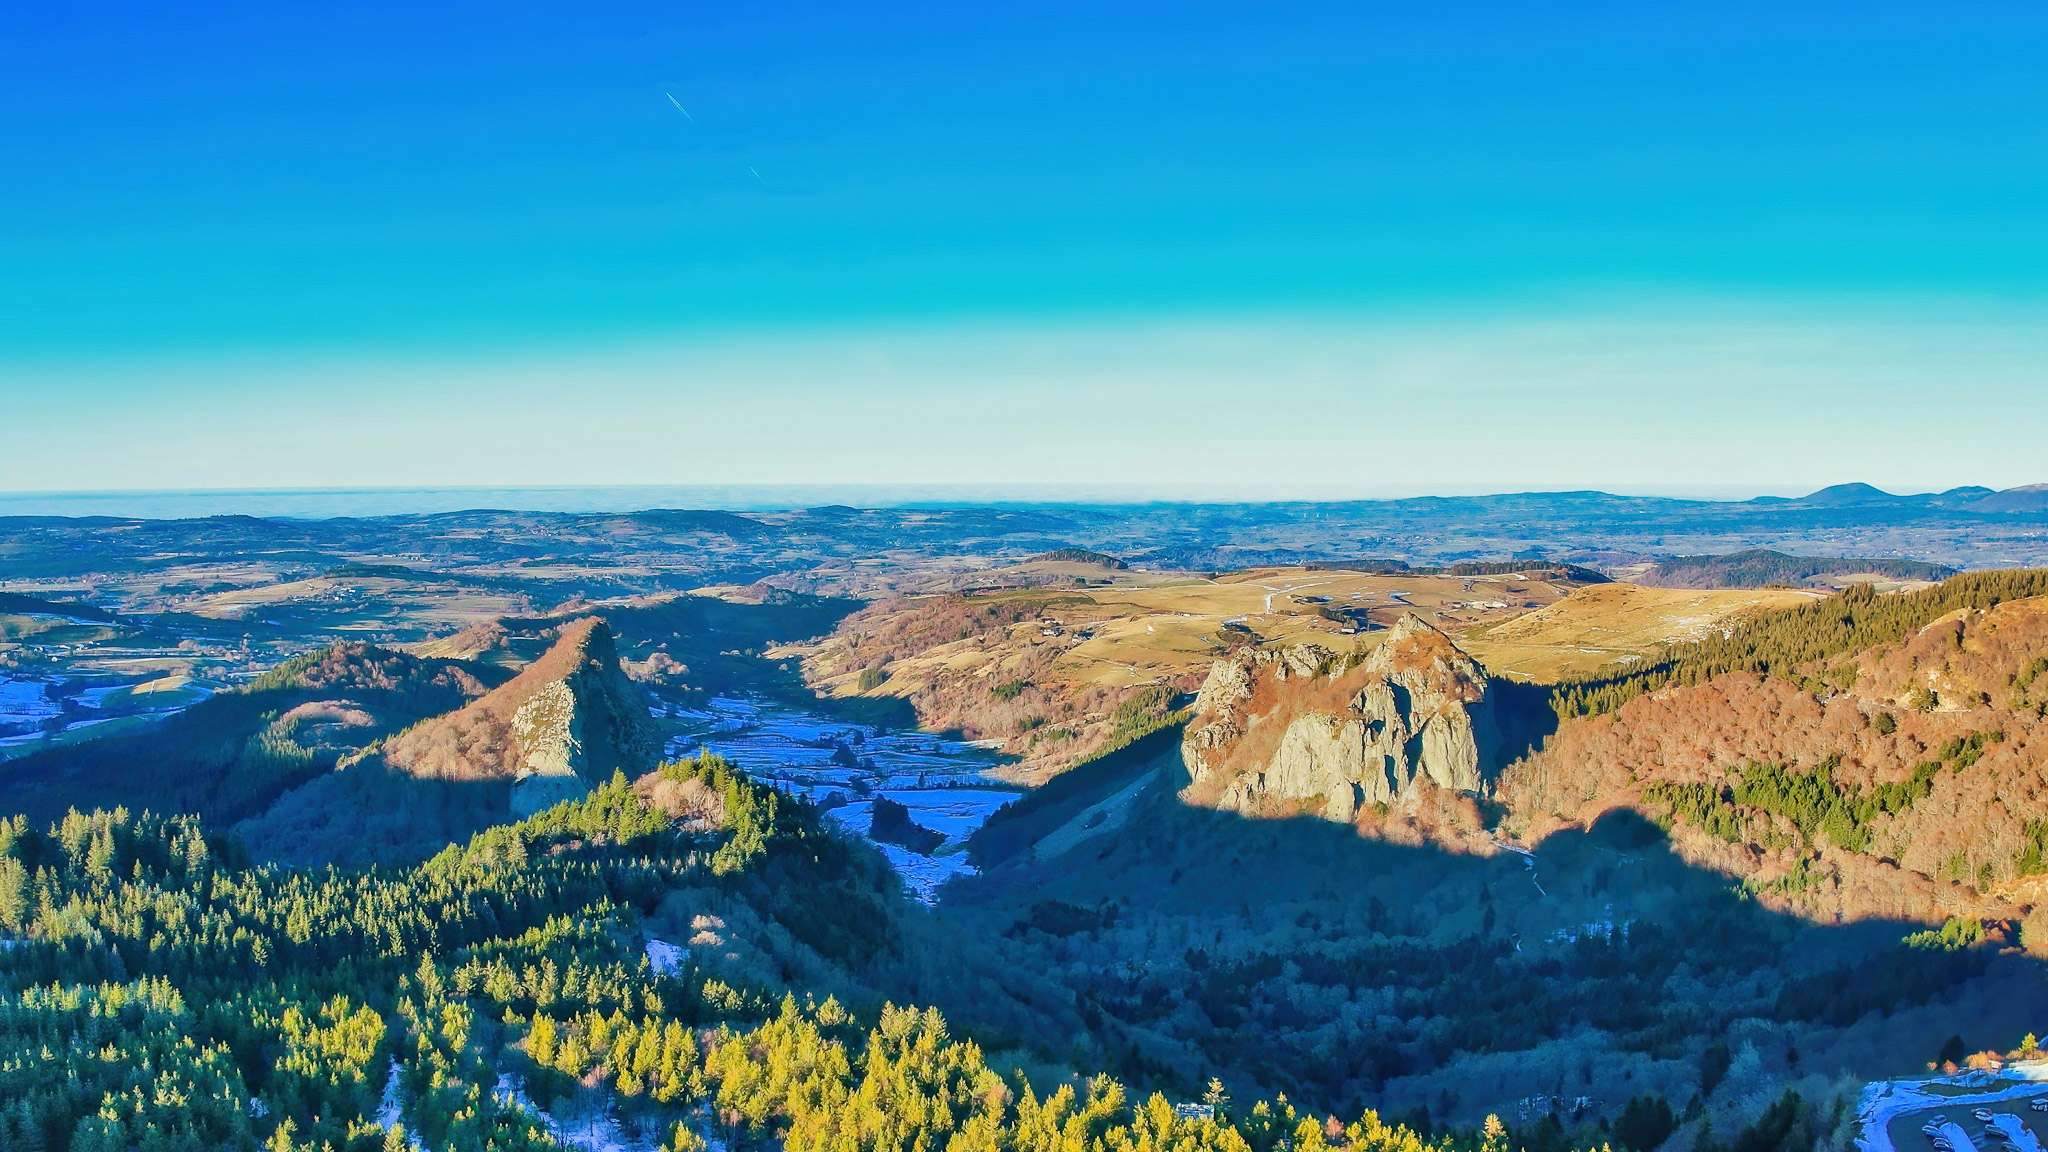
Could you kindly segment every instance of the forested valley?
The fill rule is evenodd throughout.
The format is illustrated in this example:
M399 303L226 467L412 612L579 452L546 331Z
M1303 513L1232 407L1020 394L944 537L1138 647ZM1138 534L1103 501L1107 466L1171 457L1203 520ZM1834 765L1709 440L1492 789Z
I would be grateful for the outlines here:
M931 1009L721 980L681 949L650 948L646 922L679 893L697 891L749 909L841 972L857 972L904 943L892 931L906 911L880 858L828 827L811 805L753 782L712 757L671 763L637 784L620 776L583 798L487 831L413 866L295 870L251 863L193 818L97 810L35 829L18 817L0 826L0 980L0 1148L82 1152L118 1149L500 1149L557 1147L576 1117L605 1112L670 1149L782 1147L790 1149L1363 1149L1492 1152L1510 1144L1501 1123L1429 1136L1366 1113L1342 1119L1300 1111L1282 1099L1236 1104L1214 1085L1198 1108L1099 1073L1037 1084Z

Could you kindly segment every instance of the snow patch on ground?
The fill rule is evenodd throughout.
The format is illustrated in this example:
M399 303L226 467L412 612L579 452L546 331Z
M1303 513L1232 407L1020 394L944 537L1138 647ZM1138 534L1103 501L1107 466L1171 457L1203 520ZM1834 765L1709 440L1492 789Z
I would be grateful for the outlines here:
M662 940L651 938L647 941L645 952L652 969L658 976L678 975L683 968L685 953L684 949Z
M36 725L59 713L61 706L47 698L45 683L38 681L0 677L0 725Z
M386 1128L403 1123L403 1108L400 1065L395 1057L390 1059L387 1078L380 1103L378 1122ZM407 1147L414 1152L425 1152L424 1146L415 1132L408 1130L406 1134Z
M579 1092L575 1100L566 1102L563 1116L558 1118L534 1103L528 1094L524 1081L509 1074L501 1074L493 1091L496 1098L531 1115L541 1122L559 1143L582 1152L660 1152L666 1132L662 1123L642 1119L623 1126L616 1115L613 1098L609 1092Z
M930 903L945 880L974 871L960 847L1000 806L1016 798L1019 792L996 785L984 775L998 761L975 742L833 719L778 702L719 696L700 709L670 708L669 715L689 722L683 734L669 743L668 754L678 756L710 751L726 758L750 774L828 806L832 820L864 837L869 831L874 796L883 794L907 807L914 822L944 834L947 842L929 857L890 844L877 844L916 897Z
M74 716L80 711L95 713L63 723L61 732L75 733L130 716L161 717L180 711L212 694L212 690L200 685L189 685L177 692L165 694L161 706L149 707L149 699L138 699L131 694L134 685L126 683L81 689L69 693L64 700L51 699L49 682L0 675L0 748L25 747L42 743L52 720L70 711ZM97 715L113 701L119 700L116 716Z

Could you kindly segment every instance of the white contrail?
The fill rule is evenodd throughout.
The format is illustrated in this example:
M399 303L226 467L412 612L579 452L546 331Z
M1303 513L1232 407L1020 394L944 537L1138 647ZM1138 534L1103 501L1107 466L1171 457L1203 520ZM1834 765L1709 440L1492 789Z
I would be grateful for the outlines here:
M759 173L751 166L749 166L749 171L755 176L757 180L762 180Z
M694 119L672 94L665 92L664 94L679 111L689 120L694 124Z

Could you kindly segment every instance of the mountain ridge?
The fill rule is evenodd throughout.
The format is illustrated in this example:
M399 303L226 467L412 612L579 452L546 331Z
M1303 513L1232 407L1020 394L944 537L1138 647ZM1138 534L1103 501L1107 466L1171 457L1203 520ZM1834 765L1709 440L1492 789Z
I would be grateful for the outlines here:
M50 818L79 803L197 813L229 823L258 812L289 790L368 754L384 739L412 725L483 696L511 675L503 670L464 661L416 656L360 641L338 641L292 659L242 687L220 692L149 729L34 752L8 763L0 779L0 807ZM155 763L156 771L137 773L139 762Z
M599 617L584 617L561 625L550 648L515 676L461 707L431 716L390 737L346 770L316 775L234 828L256 856L292 863L355 862L416 857L494 823L517 819L581 796L618 773L632 780L653 768L661 747L644 696L623 673L609 626Z
M1982 486L1961 486L1944 491L1913 494L1895 494L1863 482L1848 482L1824 487L1804 496L1777 502L1806 507L1846 507L1900 505L2000 511L2033 510L2041 505L2023 502L1992 503L2000 498L2048 491L2048 484L2033 484L2001 491Z
M602 618L590 617L563 626L553 646L514 678L456 712L427 721L388 741L381 752L381 761L392 770L417 777L448 780L511 779L513 814L525 816L577 795L619 770L634 778L652 768L660 743L643 696L621 670L612 631Z

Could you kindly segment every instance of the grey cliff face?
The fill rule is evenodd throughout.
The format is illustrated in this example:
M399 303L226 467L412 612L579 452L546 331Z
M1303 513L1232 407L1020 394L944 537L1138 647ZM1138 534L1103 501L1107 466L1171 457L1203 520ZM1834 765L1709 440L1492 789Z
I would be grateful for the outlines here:
M1363 805L1397 806L1414 793L1421 778L1445 790L1477 794L1498 757L1500 736L1483 669L1439 631L1411 615L1360 666L1348 667L1329 651L1314 646L1245 654L1216 663L1196 701L1196 717L1183 744L1183 759L1191 775L1190 792L1215 788L1217 806L1250 815L1265 814L1276 801L1316 808L1328 819L1350 823ZM1235 779L1220 778L1234 748L1256 725L1284 723L1273 752L1261 764L1238 764ZM1359 685L1341 708L1287 709L1285 696L1340 682ZM1262 676L1271 678L1279 702L1251 715Z
M651 765L659 750L659 739L638 688L622 673L608 629L596 629L582 658L564 679L543 686L513 712L510 724L519 755L510 805L515 816L526 816L582 794L617 768L636 773Z

